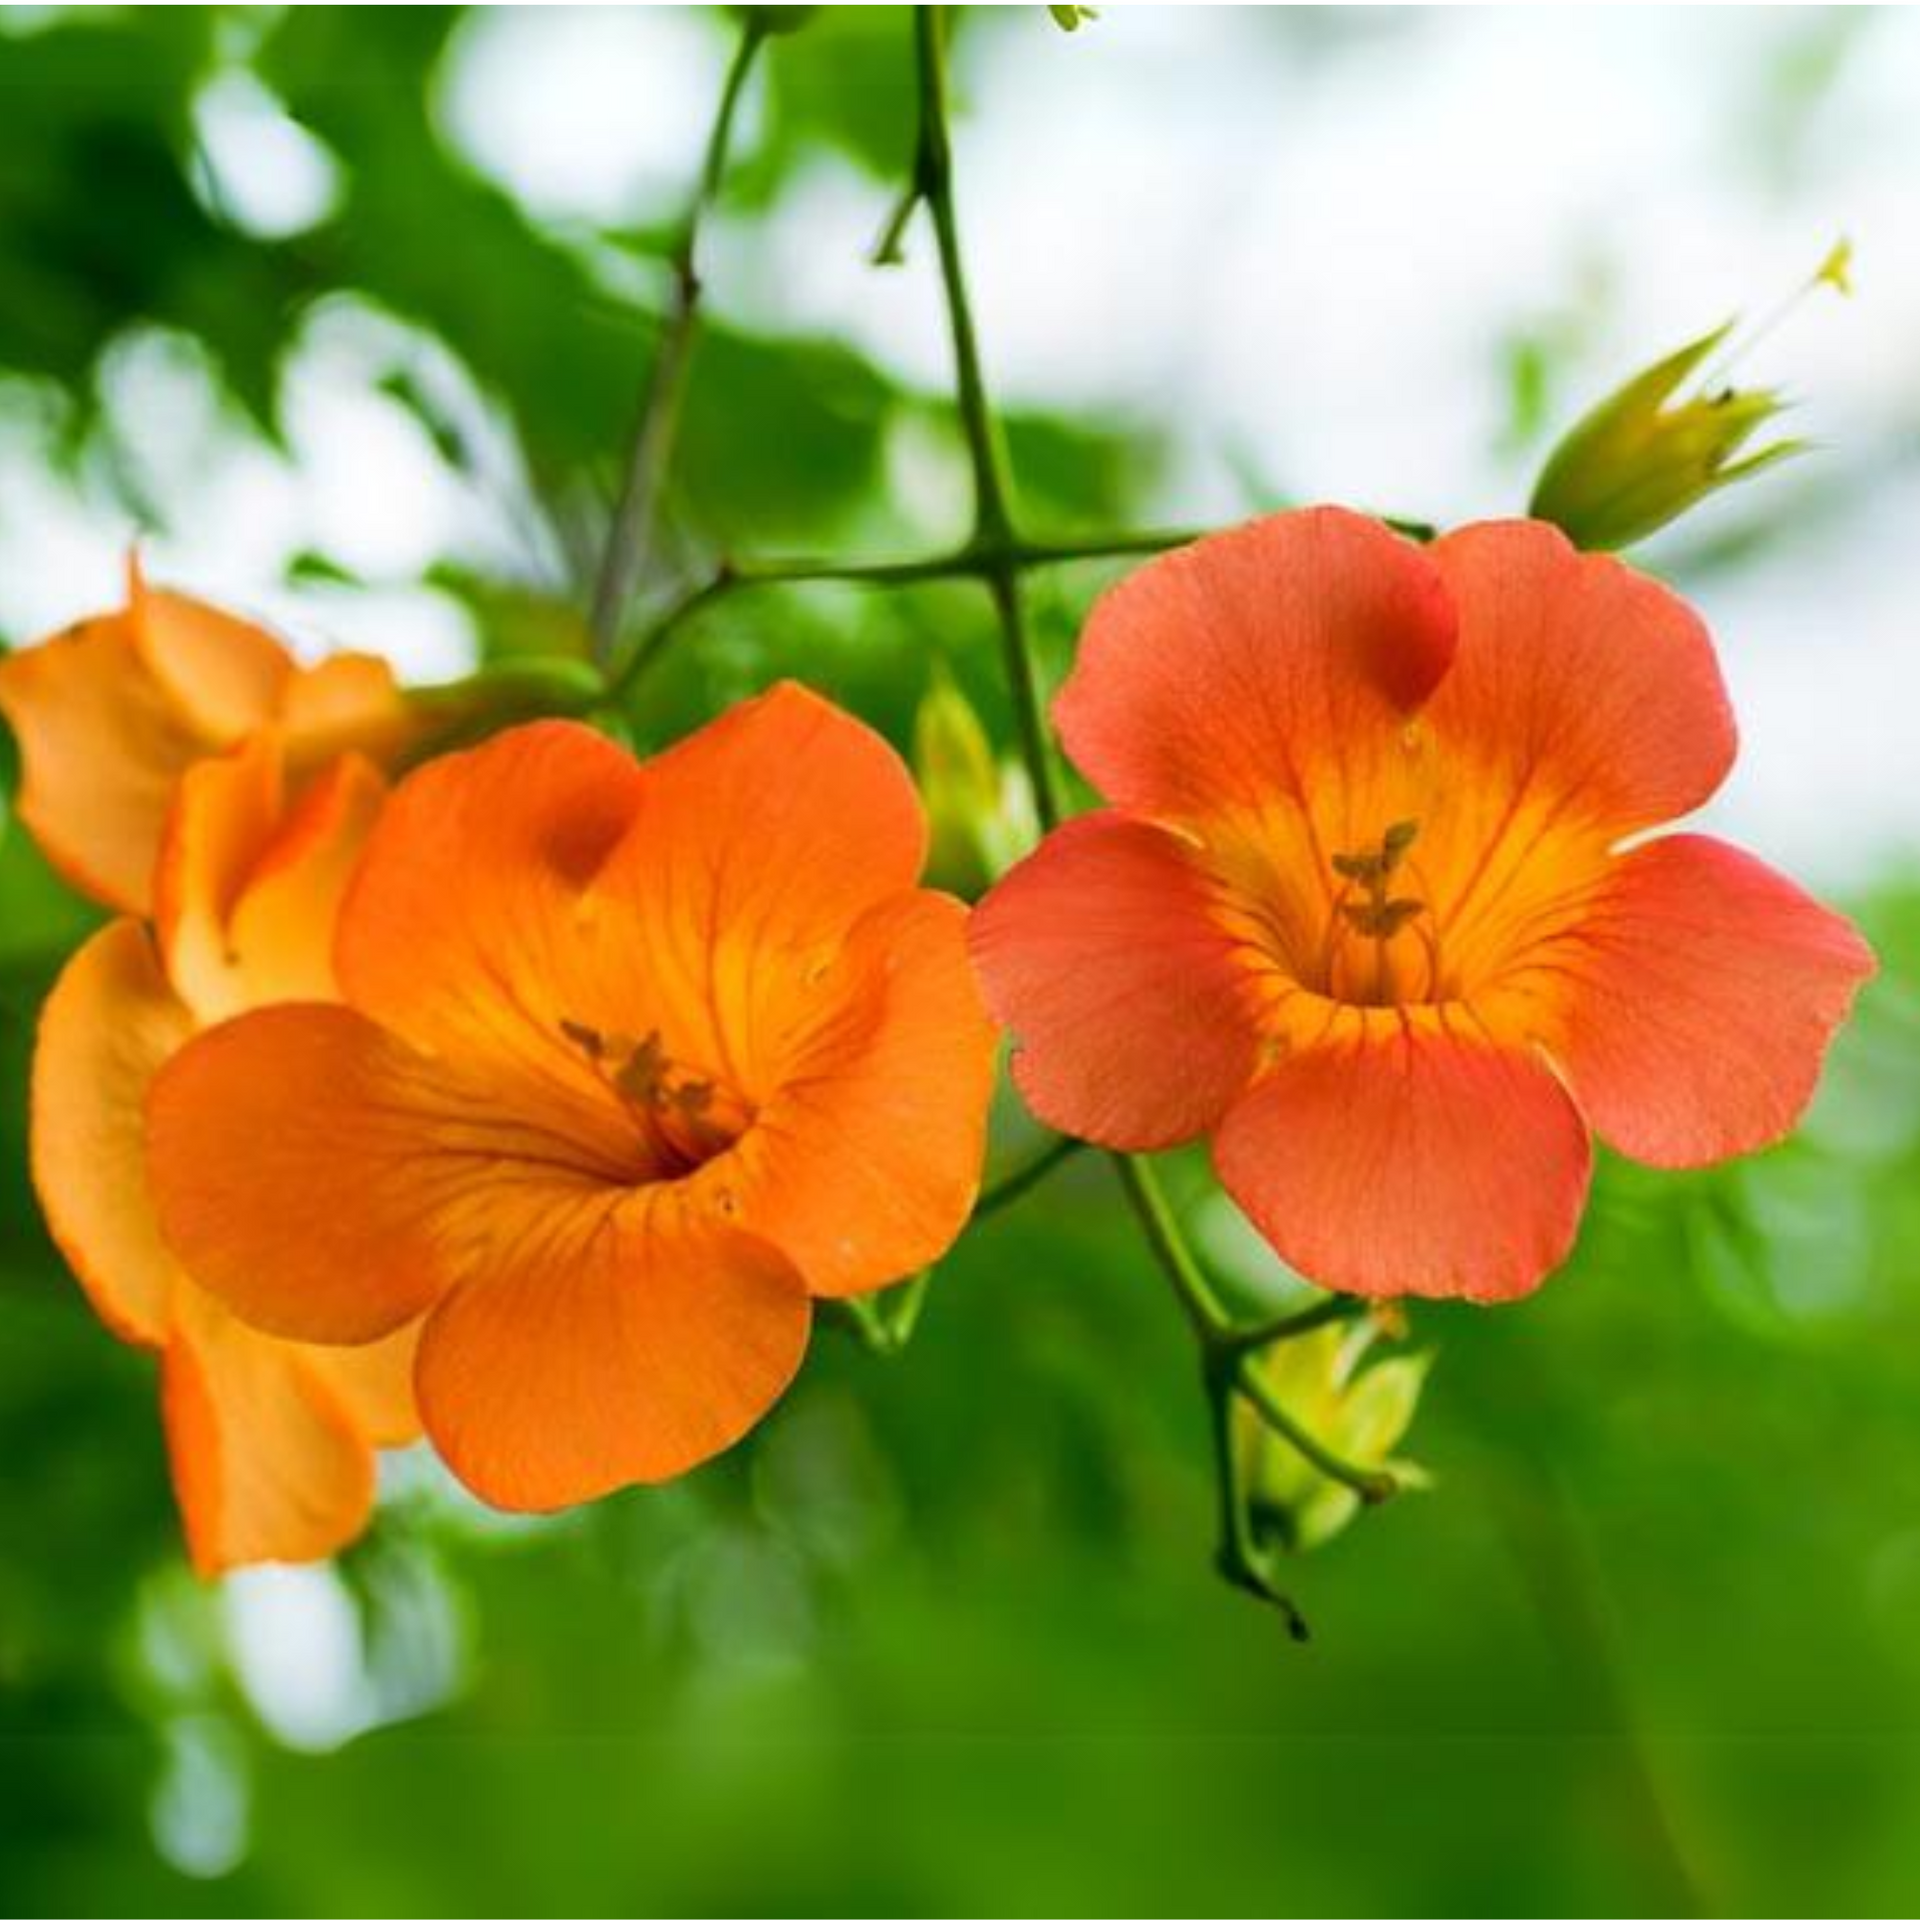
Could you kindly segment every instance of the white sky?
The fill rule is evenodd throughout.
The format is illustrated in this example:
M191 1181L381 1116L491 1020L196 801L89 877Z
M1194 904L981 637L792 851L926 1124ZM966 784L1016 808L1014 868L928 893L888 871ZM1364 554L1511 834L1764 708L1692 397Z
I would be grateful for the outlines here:
M1782 130L1765 120L1770 73L1833 22L1807 9L1557 7L1318 13L1302 24L1259 9L1115 7L1069 38L1035 6L1011 11L962 62L961 207L991 376L1008 397L1178 425L1179 458L1166 518L1235 517L1253 504L1246 485L1451 520L1519 509L1535 457L1500 453L1503 340L1549 327L1570 339L1579 406L1623 374L1737 309L1765 310L1845 231L1857 243L1858 298L1810 304L1742 371L1793 388L1831 474L1859 474L1847 517L1701 587L1742 715L1746 751L1715 823L1815 881L1841 883L1920 843L1920 807L1903 729L1920 693L1920 605L1902 565L1920 522L1920 11L1871 10L1829 91ZM511 540L491 505L445 474L409 417L374 391L379 337L363 316L329 314L310 328L293 387L291 463L238 447L191 404L192 375L149 346L119 368L136 448L193 531L152 554L155 571L359 644L382 643L418 676L457 671L467 641L459 612L412 581L441 552L499 556ZM725 53L712 24L665 9L496 10L465 29L437 106L453 137L543 216L567 226L672 211L691 174ZM923 237L904 272L865 266L889 188L824 166L790 185L770 229L718 228L707 278L715 305L768 331L835 330L911 378L944 385L946 349ZM125 531L36 477L30 424L0 409L0 621L18 632L60 623L108 594ZM275 232L315 217L333 193L332 169L256 90L230 78L208 97L204 126L223 178L247 176L244 216ZM323 544L375 584L371 593L286 596L274 583L288 554Z

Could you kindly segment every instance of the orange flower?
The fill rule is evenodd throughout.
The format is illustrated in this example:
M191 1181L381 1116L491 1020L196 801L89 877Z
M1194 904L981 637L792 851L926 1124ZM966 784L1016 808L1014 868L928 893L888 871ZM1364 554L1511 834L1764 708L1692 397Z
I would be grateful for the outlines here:
M186 768L272 722L283 735L288 775L296 791L344 750L357 749L382 757L398 748L409 732L406 708L385 661L347 652L304 669L262 628L191 598L146 586L136 559L130 561L126 608L86 620L44 642L0 658L0 708L18 736L23 764L17 812L51 862L74 887L107 905L133 914L150 912L153 865L177 781Z
M1826 1044L1874 962L1854 930L1776 874L1721 842L1690 834L1636 843L1714 793L1735 757L1734 726L1707 633L1679 599L1610 558L1582 555L1537 522L1471 526L1423 551L1359 516L1329 509L1273 517L1146 565L1099 604L1054 714L1069 755L1114 807L1069 823L1003 880L976 912L970 937L991 1006L1018 1038L1015 1075L1034 1111L1056 1127L1117 1148L1151 1150L1210 1134L1220 1179L1286 1260L1326 1286L1361 1293L1514 1297L1532 1289L1572 1246L1590 1174L1589 1125L1624 1153L1658 1166L1700 1165L1771 1143L1791 1128L1811 1094Z
M383 795L379 776L361 759L342 758L285 810L279 739L269 729L228 755L201 761L185 772L161 842L155 930L124 918L97 932L67 964L44 1009L32 1074L32 1173L52 1231L105 1323L125 1340L161 1350L162 1401L176 1490L194 1565L208 1574L255 1561L321 1558L355 1536L373 1496L373 1447L416 1437L409 1382L411 1333L353 1352L299 1346L252 1331L186 1277L161 1241L145 1181L145 1102L155 1074L199 1028L252 1004L332 997L329 943L338 898Z
M875 734L801 688L785 684L643 765L582 725L539 722L426 766L401 785L374 834L342 916L336 956L347 1006L266 1009L200 1037L159 1076L151 1106L151 1174L164 1232L194 1275L257 1327L297 1338L362 1343L426 1314L415 1380L427 1433L471 1489L499 1506L542 1510L681 1472L733 1442L766 1412L799 1366L814 1298L853 1294L905 1276L942 1254L967 1218L976 1190L995 1045L966 962L959 903L918 888L926 827L905 768Z

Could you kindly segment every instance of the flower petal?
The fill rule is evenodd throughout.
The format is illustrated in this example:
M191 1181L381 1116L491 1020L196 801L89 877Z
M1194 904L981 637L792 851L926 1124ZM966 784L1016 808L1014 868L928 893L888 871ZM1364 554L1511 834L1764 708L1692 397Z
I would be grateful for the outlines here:
M1373 520L1339 509L1323 508L1273 516L1167 554L1130 574L1095 606L1053 712L1068 754L1097 789L1118 806L1188 823L1270 809L1277 794L1305 807L1317 788L1375 784L1377 763L1389 758L1401 731L1446 674L1454 649L1454 616L1436 570L1420 549Z
M1325 1042L1285 1060L1227 1118L1215 1141L1215 1163L1225 1187L1284 1258L1309 1279L1336 1290L1376 1296L1411 1294L1501 1300L1527 1294L1564 1259L1575 1237L1590 1174L1591 1149L1579 1112L1549 1070L1527 1054L1460 1033L1442 1013L1347 1009Z
M153 918L167 977L201 1022L211 1022L238 1010L245 1002L228 936L228 920L252 869L274 833L282 801L282 757L277 734L263 728L232 750L195 762L181 774L155 863Z
M228 745L272 718L295 669L291 654L259 625L191 597L146 586L137 559L130 564L128 619L139 659L175 710L217 747Z
M964 907L945 896L921 892L902 896L864 916L842 955L815 985L814 1006L801 1016L788 1042L777 1088L736 1150L709 1164L689 1186L699 1196L722 1197L738 1225L784 1249L817 1296L860 1292L909 1275L945 1252L965 1225L978 1191L997 1044L966 957Z
M592 1498L627 1484L671 1478L729 1446L762 1417L790 1382L805 1351L811 1317L806 1289L797 1271L781 1253L750 1235L697 1219L671 1195L642 1195L619 1207L581 1204L550 1216L541 1233L518 1244L485 1278L458 1288L430 1318L419 1350L418 1387L426 1427L449 1466L482 1499L512 1510L545 1510Z
M862 913L917 883L926 855L928 828L906 763L878 733L842 709L792 681L745 701L646 764L646 798L640 819L601 877L603 889L668 887L687 896L687 908L721 927L800 949L841 937Z
M274 1001L337 998L332 959L335 924L343 893L384 798L384 783L369 763L353 754L334 761L292 808L283 812L282 750L277 729L262 729L230 752L193 764L180 780L155 869L155 922L168 976L203 1026Z
M568 903L566 925L543 949L536 980L518 995L549 1034L564 1027L641 1036L656 1031L681 1072L728 1089L751 1107L766 1101L778 1085L785 1034L817 998L809 982L831 965L863 913L912 889L926 846L917 794L897 754L872 730L799 686L784 684L734 709L639 769L639 801L626 832L583 891Z
M45 642L0 657L0 707L17 735L23 768L16 811L48 859L72 885L103 903L135 914L148 911L154 859L176 780L187 765L219 744L194 729L177 711L139 658L126 615L115 614L82 623Z
M349 652L332 654L297 672L284 688L279 718L287 741L290 763L297 778L346 751L362 751L384 764L420 735L421 728L399 687L390 663L376 656Z
M176 1493L194 1566L204 1576L267 1561L301 1562L324 1558L350 1542L364 1527L372 1505L375 1481L371 1439L312 1363L312 1350L253 1331L188 1281L178 1287L176 1321L162 1366L162 1405Z
M227 921L227 941L245 1004L337 998L333 960L334 935L341 902L386 796L386 784L369 761L350 753L332 762L281 818L272 837L253 864Z
M642 774L630 756L590 728L572 722L542 722L509 730L477 748L439 758L410 775L395 790L373 832L342 910L334 960L349 1002L423 1048L517 1060L590 1089L591 1077L560 1033L560 1020L577 1015L564 988L581 959L580 907L587 885L635 814Z
M1547 947L1515 985L1544 1000L1543 1033L1597 1132L1623 1153L1655 1166L1702 1166L1770 1144L1791 1131L1812 1095L1828 1043L1876 965L1871 951L1850 924L1752 857L1708 837L1686 835L1656 840L1621 857L1574 932Z
M148 1104L150 1186L165 1238L192 1276L259 1329L298 1339L356 1346L395 1330L469 1275L487 1270L501 1246L541 1231L542 1214L629 1178L631 1167L614 1156L633 1147L609 1101L600 1140L576 1126L574 1113L506 1099L491 1081L422 1055L348 1008L304 1005L249 1012L192 1040L157 1076Z
M1471 804L1511 813L1533 803L1599 826L1610 840L1679 817L1706 802L1728 774L1737 747L1734 723L1710 638L1698 617L1672 592L1609 555L1578 553L1558 530L1540 522L1510 521L1466 527L1436 542L1431 553L1459 612L1457 661L1426 716L1443 756L1462 770L1445 788L1449 810ZM1480 848L1497 837L1491 818L1458 835Z
M730 711L644 766L641 805L626 835L593 882L590 906L610 963L601 964L599 993L582 980L574 1016L597 1026L623 1021L660 1027L673 1050L757 1100L770 1091L777 1034L809 974L832 958L863 913L913 888L926 854L926 825L910 775L894 750L866 725L795 683L783 683ZM631 985L636 972L648 983L644 1005L636 1005Z
M400 1447L418 1440L422 1430L414 1388L416 1357L424 1322L418 1320L383 1338L361 1347L304 1346L310 1368L323 1382L355 1426L375 1447Z
M1068 822L995 885L974 913L968 941L992 1011L1015 1038L1014 1077L1034 1114L1061 1131L1129 1151L1166 1147L1210 1130L1251 1081L1260 1054L1251 995L1253 976L1217 911L1213 890L1191 850L1173 834L1147 823L1096 813Z
M192 1016L169 987L144 928L122 919L95 933L67 963L43 1008L32 1070L31 1156L34 1183L52 1235L105 1323L123 1338L154 1346L165 1343L175 1267L157 1227L147 1190L143 1117L148 1088L159 1067L191 1036Z

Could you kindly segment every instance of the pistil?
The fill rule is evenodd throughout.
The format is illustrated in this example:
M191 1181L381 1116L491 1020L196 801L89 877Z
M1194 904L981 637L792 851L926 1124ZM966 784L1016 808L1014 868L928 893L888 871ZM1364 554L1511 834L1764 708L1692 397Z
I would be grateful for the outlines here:
M1335 904L1338 918L1372 945L1372 980L1366 999L1370 1004L1387 1005L1400 999L1391 950L1393 939L1426 911L1425 901L1392 892L1393 875L1401 868L1418 835L1418 822L1404 819L1387 826L1377 847L1333 854L1331 863L1336 873L1348 884ZM1329 933L1329 990L1337 992L1338 923ZM1355 886L1363 890L1363 898L1346 898ZM1428 961L1435 959L1429 943Z
M712 1079L697 1077L668 1054L660 1030L652 1029L638 1038L598 1030L572 1020L561 1021L561 1033L592 1063L611 1090L638 1116L673 1174L690 1171L729 1147L744 1129L749 1117L739 1101L723 1094Z

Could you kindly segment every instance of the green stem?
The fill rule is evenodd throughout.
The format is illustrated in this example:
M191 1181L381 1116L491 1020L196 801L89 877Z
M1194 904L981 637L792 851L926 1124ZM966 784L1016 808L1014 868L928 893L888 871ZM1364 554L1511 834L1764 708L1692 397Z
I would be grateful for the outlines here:
M1112 1159L1149 1245L1173 1285L1177 1299L1203 1349L1212 1353L1227 1335L1227 1321L1211 1285L1186 1241L1151 1163L1138 1156L1116 1153Z
M648 560L657 508L670 464L692 354L700 290L696 256L701 226L717 196L745 83L766 31L756 13L747 9L706 147L696 189L671 260L673 283L621 491L596 579L590 621L593 658L604 665L612 657L624 617Z
M907 229L921 202L921 192L917 177L905 185L893 206L869 257L869 264L876 267L898 266L904 263L904 242Z
M632 646L619 668L607 677L598 705L602 711L620 708L636 684L657 661L680 630L700 612L726 596L734 584L724 573L687 591L654 618Z
M873 588L906 588L946 580L980 579L1001 568L1029 569L1161 552L1204 536L1192 529L1101 534L1074 540L1038 543L1010 540L988 547L977 543L923 557L876 561L793 559L727 563L664 610L641 634L618 669L608 677L598 705L617 708L695 613L737 593L765 588L844 584Z
M1022 595L1023 565L1091 555L1023 543L1016 526L1005 450L985 384L958 232L948 120L946 51L941 9L921 5L914 14L921 127L913 183L933 219L955 368L956 400L973 473L976 515L972 538L961 551L989 591L998 621L1020 745L1043 825L1052 826L1062 814L1062 794L1047 732L1039 674ZM1212 1421L1222 1506L1220 1565L1227 1576L1282 1608L1296 1637L1304 1637L1304 1622L1267 1573L1253 1534L1232 1431L1236 1396L1245 1393L1264 1418L1322 1471L1373 1501L1394 1491L1391 1477L1366 1474L1326 1450L1294 1420L1245 1365L1245 1353L1201 1264L1190 1248L1149 1161L1118 1152L1113 1161L1147 1240L1199 1344Z
M1086 1142L1063 1135L1026 1163L985 1190L977 1202L972 1216L976 1221L988 1217L1017 1201L1047 1178L1060 1166L1083 1150Z
M1365 1311L1362 1302L1347 1296L1331 1296L1311 1306L1260 1322L1234 1328L1223 1337L1219 1345L1230 1355L1250 1354L1307 1334L1327 1325L1355 1318Z
M949 126L945 8L922 5L914 10L920 112L916 183L933 219L955 363L958 405L974 480L976 533L985 541L1010 541L1013 532L1011 483L1004 447L985 384L958 229Z
M1290 1597L1278 1586L1269 1568L1270 1554L1262 1550L1254 1532L1235 1427L1235 1399L1231 1365L1223 1365L1214 1353L1203 1357L1203 1385L1207 1397L1220 1503L1220 1540L1217 1556L1218 1571L1230 1582L1279 1608L1291 1637L1304 1643L1310 1636L1306 1620Z
M1013 550L1021 567L1029 568L1099 559L1150 556L1192 543L1206 536L1211 529L1151 529L1128 533L1100 535L1085 539L1050 541L1019 541Z
M989 574L988 585L1002 636L1004 668L1040 827L1043 832L1056 826L1064 815L1064 797L1048 739L1044 696L1026 614L1022 582L1018 570L1011 565Z
M1042 688L1025 612L1012 505L1012 489L1004 442L986 388L962 253L954 195L949 125L944 9L923 5L914 12L921 126L915 178L933 221L955 367L956 399L974 480L974 550L978 551L1002 636L1005 671L1021 745L1042 829L1055 825L1063 812L1060 786L1047 735Z

